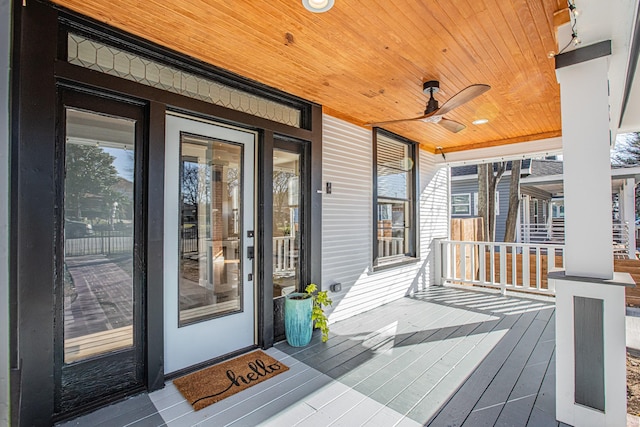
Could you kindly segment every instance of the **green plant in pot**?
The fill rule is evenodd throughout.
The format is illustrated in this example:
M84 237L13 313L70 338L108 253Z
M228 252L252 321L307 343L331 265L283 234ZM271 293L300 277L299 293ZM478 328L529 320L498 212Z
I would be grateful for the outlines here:
M322 341L326 342L328 338L329 327L328 326L328 320L324 312L324 308L331 305L332 301L328 296L326 291L321 291L317 292L317 286L314 284L310 284L305 288L305 292L297 293L292 293L286 296L285 301L285 333L287 341L291 346L298 347L302 347L308 345L311 339L314 326L322 331Z

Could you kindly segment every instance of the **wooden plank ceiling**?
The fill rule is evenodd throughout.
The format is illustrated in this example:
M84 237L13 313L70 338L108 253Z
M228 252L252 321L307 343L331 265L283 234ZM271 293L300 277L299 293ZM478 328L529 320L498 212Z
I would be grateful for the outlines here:
M546 55L555 50L553 12L567 6L564 0L371 0L367 1L337 0L329 12L318 14L309 13L298 0L255 1L251 0L54 0L58 4L152 41L249 78L323 105L325 112L358 124L420 116L424 111L428 96L422 93L422 83L427 80L440 80L440 91L436 96L441 106L445 101L470 84L481 83L492 85L490 91L445 116L468 126L456 135L437 125L420 122L407 122L384 126L390 130L420 143L434 153L439 146L446 152L559 136L561 128L559 88L555 78L554 61ZM488 124L472 125L472 120L487 118Z

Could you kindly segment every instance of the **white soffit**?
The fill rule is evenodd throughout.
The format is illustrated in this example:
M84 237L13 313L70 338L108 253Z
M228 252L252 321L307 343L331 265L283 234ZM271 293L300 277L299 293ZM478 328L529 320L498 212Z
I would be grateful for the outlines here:
M638 75L640 72L640 67L636 71L634 79L625 112L618 133L620 134L640 131L640 76Z
M477 149L445 153L443 157L440 153L435 153L436 163L440 165L457 166L468 164L473 164L513 160L562 154L562 137L539 140Z

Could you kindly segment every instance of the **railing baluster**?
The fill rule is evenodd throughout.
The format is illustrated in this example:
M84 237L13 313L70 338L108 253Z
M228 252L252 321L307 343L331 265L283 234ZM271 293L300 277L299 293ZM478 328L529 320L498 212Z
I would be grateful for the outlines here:
M470 281L475 283L476 279L476 263L477 244L475 243L471 243L470 246L470 268L471 274Z
M452 246L451 242L447 241L446 245L446 249L442 252L446 254L445 273L445 275L447 280L452 280L452 270L451 272L452 265L451 246Z
M435 243L434 250L435 250L434 257L435 255L434 264L434 277L435 281L434 285L442 285L443 283L442 276L443 278L443 262L444 258L442 254L443 254L443 242L439 239L435 239L434 242ZM427 280L426 286L428 287L431 285Z
M540 290L541 288L541 253L539 245L536 249L536 289Z
M480 284L485 284L486 282L486 246L484 243L480 243L479 246L478 250L479 264L479 280Z
M461 275L461 279L464 283L466 280L466 244L464 243L460 243L460 257Z
M502 295L506 295L506 246L502 245L500 245L500 286Z
M494 244L490 244L490 278L489 283L495 283L495 248Z
M530 288L530 247L523 247L522 254L522 286L526 289Z
M555 281L547 279L547 290L552 293L555 294ZM559 250L560 250L562 262L561 269L564 269L564 247L560 247ZM554 267L555 265L555 261L556 249L554 246L553 250L554 260Z
M283 270L282 259L282 255L283 243L285 243L281 240L278 240L277 261L277 269L278 271L282 271Z
M512 260L511 264L512 268L512 286L515 287L518 285L517 276L517 257L516 246L512 244L511 248L511 252Z
M453 280L456 280L458 276L457 275L458 264L457 259L457 247L460 245L455 243L452 246L452 262L453 266L452 277Z
M295 270L296 266L296 262L294 248L292 247L294 242L294 238L290 238L292 239L289 239L289 244L290 264L290 268L293 270Z

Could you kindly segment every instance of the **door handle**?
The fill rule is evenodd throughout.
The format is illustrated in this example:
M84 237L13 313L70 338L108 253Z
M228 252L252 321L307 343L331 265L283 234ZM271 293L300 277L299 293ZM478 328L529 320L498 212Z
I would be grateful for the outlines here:
M254 246L248 246L247 249L247 257L250 259L254 259Z

